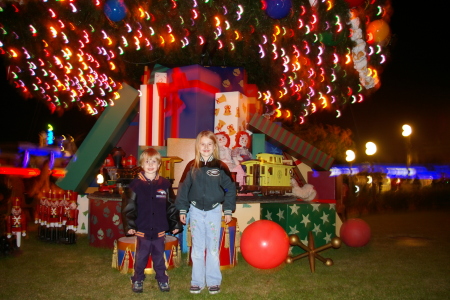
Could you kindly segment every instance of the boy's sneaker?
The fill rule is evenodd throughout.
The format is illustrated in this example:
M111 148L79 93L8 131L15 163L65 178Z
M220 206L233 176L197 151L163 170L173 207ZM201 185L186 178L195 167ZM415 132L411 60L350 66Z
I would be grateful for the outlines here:
M160 288L161 292L168 292L170 291L170 287L168 283L169 282L164 283L160 282L158 282L159 290Z
M143 281L135 281L133 282L132 283L132 291L136 293L142 293L143 291Z
M214 285L216 286L212 286L208 287L209 293L212 294L218 294L220 291L220 286L218 285Z
M194 294L198 294L203 290L203 286L202 288L198 286L194 285L193 284L190 288L190 293Z

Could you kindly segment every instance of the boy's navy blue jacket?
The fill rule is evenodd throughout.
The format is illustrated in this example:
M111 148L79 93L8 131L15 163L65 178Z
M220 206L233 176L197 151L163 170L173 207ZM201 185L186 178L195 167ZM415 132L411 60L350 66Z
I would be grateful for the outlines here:
M170 180L159 176L153 180L145 180L143 175L139 178L135 178L124 192L122 196L122 220L125 234L128 235L128 230L133 229L137 231L136 235L142 236L148 239L154 239L159 237L163 233L177 229L181 232L183 228L179 218L179 214L173 203L175 197Z

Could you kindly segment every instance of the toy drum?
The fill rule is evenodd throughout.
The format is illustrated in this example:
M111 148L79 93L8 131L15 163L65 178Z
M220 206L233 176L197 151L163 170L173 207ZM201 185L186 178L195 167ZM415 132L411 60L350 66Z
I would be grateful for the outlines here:
M132 237L122 237L117 240L117 243L114 248L113 262L113 266L119 270L123 273L132 273L134 268L134 259L136 247L136 239L138 239L134 236ZM178 265L179 257L180 253L178 247L178 239L172 236L166 235L165 238L165 246L164 257L166 265L167 270L171 269ZM154 274L154 270L152 264L152 258L150 254L144 273L147 274Z
M236 233L238 229L237 223L237 219L233 217L229 224L225 224L223 217L222 219L219 243L219 251L220 269L222 270L232 268L237 264L237 250L236 252L237 244L237 240ZM193 266L192 265L191 255L192 247L189 247L189 265Z

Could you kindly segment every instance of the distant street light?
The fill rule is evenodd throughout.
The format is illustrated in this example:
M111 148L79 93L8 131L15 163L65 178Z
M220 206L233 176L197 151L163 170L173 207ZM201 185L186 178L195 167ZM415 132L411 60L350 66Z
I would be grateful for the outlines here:
M354 151L350 150L347 150L346 153L346 160L347 162L351 162L355 160L355 155Z
M372 142L367 142L366 145L366 149L365 153L370 156L375 154L377 150L376 144Z
M352 163L355 159L356 155L355 157L355 152L351 150L347 150L346 153L346 161L349 163L350 175L352 174Z
M406 158L406 166L409 173L409 168L411 164L411 139L412 129L410 125L406 124L405 123L402 127L403 131L402 132L402 137L403 135L406 139L406 153L407 151Z
M412 133L412 129L410 125L405 124L405 125L402 126L403 132L402 131L402 136L407 137L411 135Z

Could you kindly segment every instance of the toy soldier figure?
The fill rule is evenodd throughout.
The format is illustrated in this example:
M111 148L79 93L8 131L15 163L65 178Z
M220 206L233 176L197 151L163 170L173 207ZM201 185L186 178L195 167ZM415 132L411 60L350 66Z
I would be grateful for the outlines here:
M67 233L67 242L68 244L72 244L76 243L76 233L78 225L78 214L79 212L77 208L77 204L76 199L69 199L69 206L70 210L68 212L66 225ZM76 197L71 197L74 198Z
M60 222L60 217L59 202L58 193L56 190L52 191L52 197L50 200L49 210L47 230L48 230L47 240L50 241L54 242L58 241L58 234Z
M67 243L66 227L68 212L70 210L69 205L69 193L72 191L65 191L63 199L60 201L61 213L61 225L60 236L60 240Z
M64 199L60 205L62 205L61 223L62 225L61 235L60 237L62 241L67 242L68 242L67 231L67 225L68 217L70 213L70 200L72 200L76 202L78 195L78 193L71 190L67 190L64 195Z
M22 211L20 204L20 197L14 197L12 205L11 214L6 218L7 226L7 238L11 238L15 234L17 247L20 248L21 244L21 237L26 235L27 230L26 225L27 225L25 215Z
M42 193L39 204L37 206L36 211L35 224L38 224L38 237L41 239L45 239L46 224L47 214L47 191L43 190Z

